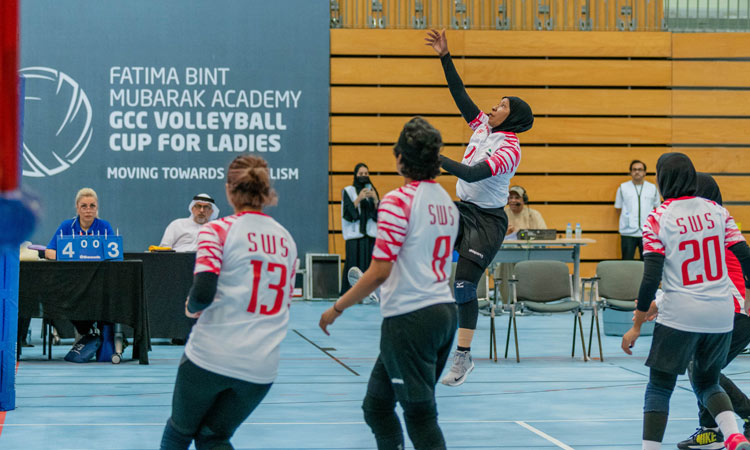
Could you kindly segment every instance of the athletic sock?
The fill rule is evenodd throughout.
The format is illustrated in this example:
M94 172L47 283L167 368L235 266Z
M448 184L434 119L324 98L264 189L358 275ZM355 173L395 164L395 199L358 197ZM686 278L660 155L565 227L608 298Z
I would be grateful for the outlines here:
M733 434L739 433L739 429L737 423L734 412L731 410L723 411L717 414L714 419L719 426L723 434L728 437Z
M661 442L643 440L642 443L642 450L660 450L662 445Z
M469 352L471 349L472 348L468 347L457 346L457 350L460 351L465 352Z

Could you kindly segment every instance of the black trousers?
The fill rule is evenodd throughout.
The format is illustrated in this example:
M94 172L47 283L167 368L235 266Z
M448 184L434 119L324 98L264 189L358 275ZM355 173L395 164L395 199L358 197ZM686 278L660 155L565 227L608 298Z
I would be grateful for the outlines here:
M197 449L210 448L220 445L229 446L229 440L236 430L260 403L269 391L271 384L257 384L221 375L201 368L190 361L187 357L183 356L178 372L172 402L172 414L165 428L161 444L161 450L187 450L192 440L195 439Z
M435 400L435 386L450 354L457 321L455 303L445 303L431 306L405 314L384 319L381 328L380 354L371 373L363 406L366 421L375 435L379 448L396 448L402 437L400 423L395 413L396 401L403 407L407 430L415 448L444 448L445 444L437 420L437 408Z
M730 345L726 361L724 368L750 344L750 318L745 314L739 313L735 313L734 324ZM750 418L750 400L729 378L720 373L719 383L730 398L734 411L743 419ZM718 427L709 411L703 405L699 404L699 422L701 426L712 428ZM689 366L689 375L692 380L692 366Z
M638 249L639 251L639 259L643 261L643 244L642 237L621 236L621 251L623 260L631 260L635 259L635 250Z

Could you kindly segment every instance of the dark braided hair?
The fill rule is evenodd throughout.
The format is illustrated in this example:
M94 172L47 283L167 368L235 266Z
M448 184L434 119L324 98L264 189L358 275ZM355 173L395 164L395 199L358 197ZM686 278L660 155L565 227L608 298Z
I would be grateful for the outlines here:
M416 181L433 179L440 173L440 161L439 156L442 145L441 133L421 117L414 117L404 125L398 141L394 148L394 156L401 156L400 173L404 176Z

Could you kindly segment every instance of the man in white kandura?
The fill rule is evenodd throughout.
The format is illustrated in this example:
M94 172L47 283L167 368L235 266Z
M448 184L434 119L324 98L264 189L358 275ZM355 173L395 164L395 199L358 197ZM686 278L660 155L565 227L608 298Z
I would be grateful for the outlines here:
M198 234L202 225L218 218L219 210L213 198L207 194L202 193L193 197L189 207L190 217L173 220L167 227L161 240L160 247L169 247L178 252L189 252L197 250L198 242Z

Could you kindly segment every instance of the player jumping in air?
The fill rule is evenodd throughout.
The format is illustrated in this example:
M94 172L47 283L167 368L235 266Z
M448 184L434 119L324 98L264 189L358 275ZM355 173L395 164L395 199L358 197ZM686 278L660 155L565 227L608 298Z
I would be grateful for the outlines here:
M521 150L517 134L531 129L534 119L531 109L527 103L517 97L504 97L486 114L477 107L468 95L451 59L444 29L441 33L432 29L425 40L440 57L449 89L458 108L473 132L460 163L441 156L441 167L458 178L456 186L456 193L460 200L456 204L460 212L460 227L455 249L459 252L454 286L455 298L458 307L458 344L450 370L441 383L451 386L457 386L463 383L474 367L470 349L478 317L477 284L502 244L508 225L507 216L503 208L507 203L510 182L521 160Z

